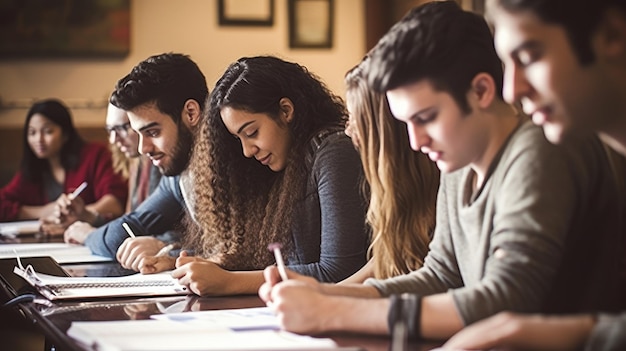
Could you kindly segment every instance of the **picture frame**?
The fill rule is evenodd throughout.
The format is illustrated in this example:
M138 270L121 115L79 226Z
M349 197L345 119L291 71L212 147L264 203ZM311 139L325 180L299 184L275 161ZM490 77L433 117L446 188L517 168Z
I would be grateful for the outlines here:
M272 26L274 21L274 0L218 0L218 21L220 26Z
M485 10L485 0L472 0L472 11L473 11L479 14L483 14L484 16Z
M334 16L334 0L288 0L289 38L289 48L332 48L333 44Z
M0 59L37 58L124 58L130 53L130 0L121 0L113 2L105 2L92 0L78 1L44 1L2 0L1 11L3 19L0 23Z
M456 0L457 2L463 9L471 11L479 14L484 15L485 11L485 0Z

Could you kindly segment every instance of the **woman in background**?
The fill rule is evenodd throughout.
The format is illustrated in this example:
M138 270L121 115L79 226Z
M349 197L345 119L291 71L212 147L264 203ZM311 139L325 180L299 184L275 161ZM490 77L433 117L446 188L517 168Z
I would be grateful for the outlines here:
M0 190L0 220L4 221L34 219L41 219L42 229L46 234L62 234L66 227L77 220L81 220L94 224L104 219L116 217L122 214L127 195L127 186L125 181L113 171L110 153L104 145L83 142L74 127L69 110L58 100L50 99L35 103L27 113L23 135L23 154L20 169L10 182ZM68 195L84 182L88 185L76 199ZM86 211L74 212L72 203L83 205Z
M428 248L435 225L436 200L439 183L439 171L435 163L430 160L427 155L411 150L406 126L401 122L393 118L385 95L374 91L368 87L365 77L368 64L367 58L347 73L345 78L347 107L350 114L346 130L360 154L370 194L370 200L366 219L372 230L372 241L368 253L370 260L360 271L342 282L349 283L360 283L369 278L383 279L408 273L421 267Z

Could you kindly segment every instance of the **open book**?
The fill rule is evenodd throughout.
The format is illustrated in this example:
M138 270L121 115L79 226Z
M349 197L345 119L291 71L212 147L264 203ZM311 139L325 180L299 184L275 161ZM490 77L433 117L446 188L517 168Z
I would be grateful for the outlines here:
M158 274L144 275L140 273L128 276L118 277L60 277L36 272L31 264L24 268L18 256L17 261L18 265L14 268L13 272L21 277L37 289L42 295L51 300L96 298L105 297L127 297L181 295L191 294L190 290L178 283L177 279L171 277L170 272L163 272Z

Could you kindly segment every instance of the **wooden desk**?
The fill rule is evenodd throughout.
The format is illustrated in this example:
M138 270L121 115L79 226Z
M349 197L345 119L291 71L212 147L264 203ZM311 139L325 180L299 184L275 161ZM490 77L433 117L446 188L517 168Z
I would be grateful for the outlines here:
M265 306L257 296L244 296L209 298L194 296L187 297L170 297L135 299L101 300L86 302L71 302L57 303L52 307L37 306L31 303L25 304L21 307L34 322L38 324L46 336L48 342L54 345L57 350L85 350L65 334L73 321L93 321L149 319L150 315L162 313L165 308L173 308L180 312L180 308L193 311L257 307ZM340 335L328 335L340 346L356 346L368 351L389 351L390 343L387 337L342 334ZM411 343L410 350L429 350L439 345L430 343Z
M32 302L20 304L18 308L20 313L24 318L37 326L46 337L46 347L53 346L56 351L86 350L65 334L73 321L95 321L149 319L150 315L162 313L167 308L169 312L173 310L178 312L257 307L264 305L258 296L202 297L193 295L189 296L146 298L101 299L84 302L57 302L50 306L36 304ZM354 335L342 333L335 335L326 335L336 341L339 346L356 346L368 351L388 351L390 347L389 337L377 336ZM124 270L116 263L90 263L62 265L72 276L96 276L117 275ZM409 344L409 350L429 350L441 344L421 342ZM48 239L42 238L36 239L32 237L33 242Z

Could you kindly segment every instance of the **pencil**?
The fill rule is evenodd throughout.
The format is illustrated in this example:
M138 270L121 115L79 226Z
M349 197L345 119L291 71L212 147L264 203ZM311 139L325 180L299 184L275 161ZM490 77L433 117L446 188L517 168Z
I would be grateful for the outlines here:
M275 258L278 270L282 280L284 281L288 280L287 272L286 271L285 266L280 249L281 249L281 244L279 243L272 243L268 245L268 249L274 253Z
M84 181L70 194L69 195L70 200L73 200L80 195L81 192L87 187L88 183L85 181Z
M133 232L129 226L129 225L125 222L121 224L131 238L136 238L135 234Z
M170 253L169 252L175 248L175 245L173 244L168 244L158 251L158 253L154 256L159 257L165 256Z

